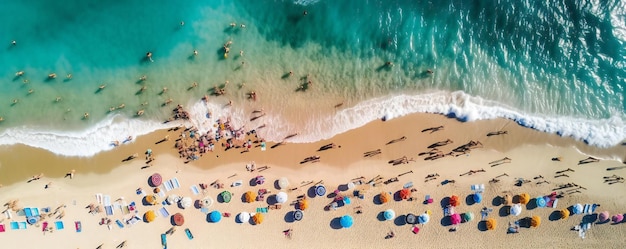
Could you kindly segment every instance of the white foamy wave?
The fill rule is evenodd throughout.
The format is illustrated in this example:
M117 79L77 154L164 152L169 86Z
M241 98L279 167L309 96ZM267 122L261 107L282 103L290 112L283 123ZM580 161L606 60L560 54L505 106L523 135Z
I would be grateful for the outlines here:
M135 137L149 133L159 129L169 128L176 125L176 122L165 124L160 122L135 119L130 119L120 115L114 115L103 120L91 127L80 131L58 131L40 130L30 127L19 127L9 128L0 134L0 145L7 145L22 144L47 150L59 155L70 156L92 156L100 152L114 148L111 142L116 140L122 143L130 136Z
M306 6L314 4L320 1L321 0L295 0L293 3L297 5Z
M290 142L312 142L330 138L336 135L364 125L371 121L383 118L387 120L413 113L436 113L451 116L461 121L469 121L504 118L513 120L522 126L567 137L571 137L597 147L611 147L626 139L626 126L623 116L615 115L608 119L602 120L591 120L579 118L545 116L536 114L527 114L496 102L485 100L479 97L471 96L463 92L439 92L416 95L401 95L374 99L362 102L353 107L341 110L337 114L308 123L301 135L293 138ZM267 135L267 139L273 141L281 141L290 129L282 124L283 132L278 131ZM267 125L274 128L277 124L273 123Z

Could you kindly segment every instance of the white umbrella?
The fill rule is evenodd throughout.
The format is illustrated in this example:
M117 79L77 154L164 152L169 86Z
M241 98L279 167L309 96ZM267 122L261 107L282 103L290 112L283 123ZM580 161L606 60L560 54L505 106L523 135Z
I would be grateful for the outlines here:
M171 205L177 203L180 199L180 197L174 194L167 196L167 202Z
M213 203L213 199L212 198L207 196L207 197L201 200L201 203L202 207L208 208L208 207L212 206Z
M193 201L192 200L190 197L185 197L181 200L180 204L182 208L187 208L191 207Z
M521 215L520 214L522 210L522 208L520 204L517 204L513 205L510 209L510 213L515 216Z
M280 193L276 194L276 201L279 203L283 203L287 202L288 197L286 193L284 192L278 192Z
M349 182L347 185L348 189L353 189L355 186L356 185L352 182Z
M238 218L240 222L244 223L248 222L251 216L250 215L248 212L241 212L238 216Z
M278 179L278 185L280 189L285 189L289 186L289 182L287 178L286 177L282 177Z

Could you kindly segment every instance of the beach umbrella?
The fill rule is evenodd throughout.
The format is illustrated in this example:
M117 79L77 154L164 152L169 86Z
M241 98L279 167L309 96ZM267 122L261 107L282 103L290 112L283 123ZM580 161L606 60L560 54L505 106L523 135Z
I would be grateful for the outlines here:
M181 213L177 213L172 216L173 223L177 226L182 226L184 223L184 218L182 214Z
M426 214L428 213L425 213L421 214L418 218L418 223L420 224L424 224L428 223L430 219L430 215Z
M513 204L515 205L511 206L510 210L510 214L516 216L520 215L522 210L522 206L519 204Z
M158 173L154 173L150 178L150 182L152 187L156 187L162 184L162 176Z
M577 204L575 204L572 208L573 214L581 214L583 210L583 206L579 203Z
M417 222L417 218L414 214L410 213L405 216L405 222L408 224L415 224Z
M610 216L609 217L609 213L608 211L604 211L599 214L599 220L600 222L604 222L608 220L609 220Z
M532 215L531 221L530 223L531 227L538 227L541 223L541 218L539 216L535 215L533 217Z
M255 192L251 191L247 191L244 195L244 198L247 203L250 203L255 201L257 197L257 194Z
M486 220L486 228L489 230L494 230L496 227L497 223L495 219L491 218L490 218Z
M264 218L263 214L259 213L256 213L252 218L254 223L257 224L261 224L263 222Z
M353 217L349 215L345 215L340 218L340 225L344 228L350 228L353 224Z
M564 219L568 218L570 215L570 211L567 209L562 209L561 211L560 209L561 218Z
M247 212L241 212L238 216L239 221L243 223L244 223L248 222L250 218L250 214Z
M216 210L209 213L209 218L211 222L216 223L220 221L222 217L222 214L218 211Z
M287 178L286 177L282 177L278 179L278 185L280 189L285 189L289 186L289 182Z
M481 203L481 202L483 198L482 194L480 193L476 193L474 194L473 195L473 199L475 203Z
M152 210L147 211L144 215L144 219L148 222L151 222L155 220L156 216L155 212Z
M315 188L315 192L317 196L324 196L326 192L326 188L322 185L317 185Z
M529 194L525 193L523 193L519 195L519 203L523 204L527 204L530 200L530 198Z
M151 205L155 205L157 202L157 196L155 195L148 195L145 197L145 201Z
M351 204L351 200L348 196L344 196L343 199L344 204L347 205Z
M173 194L171 195L169 195L166 200L169 204L173 204L177 203L180 199L181 198L177 195Z
M623 214L617 214L612 217L612 221L615 223L619 223L623 221Z
M461 218L460 214L456 213L450 216L450 220L453 225L459 224L461 222Z
M201 201L201 205L202 207L207 208L211 206L212 206L213 202L214 202L212 198L208 196L204 198Z
M502 198L503 204L506 205L511 205L512 203L512 196L507 194L508 195L504 195Z
M356 188L355 187L355 186L354 182L350 182L347 184L347 188L350 189Z
M410 197L411 193L409 189L405 188L404 187L401 191L400 189L400 198L403 199L408 199Z
M231 193L227 191L224 191L220 193L220 195L225 203L229 203L231 201L232 195Z
M297 207L295 207L299 210L306 210L308 207L308 201L305 199L303 199L299 201Z
M547 203L545 199L542 197L537 197L536 199L536 203L537 207L545 207Z
M385 220L390 220L394 218L395 218L395 213L392 209L388 209L383 212L383 217L384 215Z
M278 192L280 193L277 193L275 198L278 203L283 203L287 202L288 198L288 197L287 193L283 192Z
M383 203L387 203L390 199L391 201L391 195L387 192L381 192L379 198L382 204Z
M449 205L450 205L454 207L458 206L459 202L459 197L456 195L452 195L449 200Z
M264 184L265 180L265 177L260 175L255 178L255 182L257 185L261 185Z
M188 208L192 206L193 202L192 198L190 197L186 197L182 198L182 199L180 203L180 206L183 208Z
M303 212L299 210L296 210L293 215L294 216L294 220L298 221L302 220L303 216Z
M474 216L475 215L471 212L465 212L467 213L463 213L462 216L463 220L466 222L473 220Z

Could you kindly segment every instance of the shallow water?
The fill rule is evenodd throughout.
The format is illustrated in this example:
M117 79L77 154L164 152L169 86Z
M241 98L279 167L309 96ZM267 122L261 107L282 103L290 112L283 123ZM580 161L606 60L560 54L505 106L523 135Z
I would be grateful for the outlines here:
M417 112L435 112L453 116L465 121L503 117L512 119L525 126L576 138L598 146L613 146L626 138L624 88L626 84L626 9L621 1L544 3L531 1L449 1L316 1L190 1L183 5L171 0L158 2L137 0L118 3L83 1L64 2L41 0L27 4L10 0L0 11L0 28L6 36L6 51L0 54L0 115L5 119L0 125L0 144L23 143L68 155L89 155L108 148L110 141L166 127L159 122L168 116L173 106L162 106L167 98L193 109L196 124L209 130L213 120L207 121L205 115L209 108L215 117L230 116L241 124L250 118L250 110L263 108L267 116L252 125L267 124L275 129L265 131L264 137L276 141L293 132L300 132L299 142L316 141L385 116L392 117ZM210 105L205 107L199 99L227 81L226 96L210 96ZM308 74L313 85L306 91L296 91ZM232 40L231 53L224 59L223 44ZM248 101L245 94L251 91L259 93L258 101ZM55 148L60 140L74 150ZM147 52L153 52L153 63L145 57ZM109 111L124 102L125 109ZM145 110L143 117L134 117L138 110ZM46 78L52 71L58 75L56 79ZM14 75L20 70L26 72L20 78ZM231 99L234 107L224 107ZM145 74L148 80L138 80ZM198 87L190 88L197 81Z

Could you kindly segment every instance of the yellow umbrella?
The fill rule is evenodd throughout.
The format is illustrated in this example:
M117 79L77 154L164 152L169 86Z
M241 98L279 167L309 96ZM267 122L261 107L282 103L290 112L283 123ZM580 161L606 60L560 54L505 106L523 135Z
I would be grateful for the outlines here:
M534 215L533 217L532 215L531 222L531 227L538 227L541 223L541 218L538 216Z
M301 210L306 210L308 207L308 201L305 199L304 199L298 202L298 209Z
M252 218L255 224L261 224L263 222L264 218L264 216L260 213L256 213Z
M379 198L381 202L382 203L386 203L391 199L391 195L387 192L381 192Z
M526 204L530 201L530 197L529 194L525 193L523 193L519 195L519 202L522 204Z
M147 211L144 215L145 220L148 222L153 222L156 217L156 215L154 211L152 210L148 210L150 211Z
M157 199L156 195L147 195L145 198L146 202L152 205L155 205L157 203L156 199Z
M562 220L563 219L565 219L569 217L570 215L570 213L568 209L562 209L560 212Z
M251 191L247 191L244 195L244 198L246 202L250 203L255 201L257 197L257 194Z
M496 227L497 223L495 219L491 218L490 218L486 220L486 226L488 230L494 230Z

